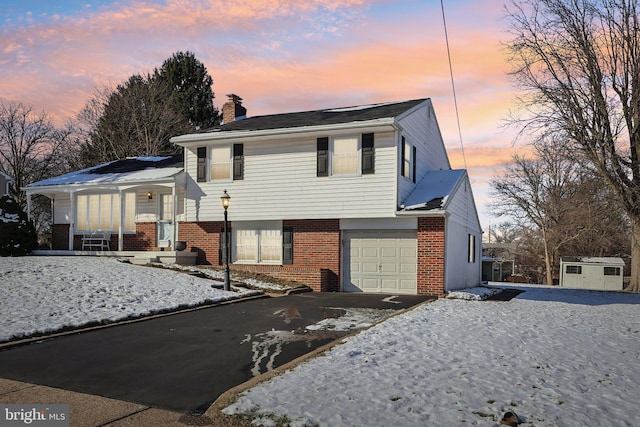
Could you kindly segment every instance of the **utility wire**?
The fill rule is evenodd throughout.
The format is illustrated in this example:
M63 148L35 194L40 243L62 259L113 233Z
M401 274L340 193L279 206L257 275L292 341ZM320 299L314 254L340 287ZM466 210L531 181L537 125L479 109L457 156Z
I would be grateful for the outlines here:
M465 154L462 137L460 121L458 108L456 92L454 79L451 56L448 37L444 6L443 0L440 0L441 6L444 29L448 58L454 102L459 138L463 160L465 169L467 169L466 157Z

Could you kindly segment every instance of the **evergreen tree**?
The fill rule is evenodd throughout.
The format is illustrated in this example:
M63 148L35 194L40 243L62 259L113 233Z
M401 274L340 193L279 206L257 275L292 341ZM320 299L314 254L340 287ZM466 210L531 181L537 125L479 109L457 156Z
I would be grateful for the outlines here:
M8 196L3 196L0 200L0 256L12 256L27 255L37 248L37 237L35 229L32 223L28 219L27 215L17 202Z
M190 51L174 53L171 58L165 60L161 68L155 70L154 76L167 85L177 97L182 112L187 118L190 124L198 129L204 129L220 123L219 113L213 104L214 94L212 90L213 81L206 68Z

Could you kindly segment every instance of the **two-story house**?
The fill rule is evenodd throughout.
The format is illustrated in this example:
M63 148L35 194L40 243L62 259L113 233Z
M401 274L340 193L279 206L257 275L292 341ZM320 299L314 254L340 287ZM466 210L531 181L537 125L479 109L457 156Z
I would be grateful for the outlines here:
M451 168L430 99L248 117L240 97L231 94L223 109L223 125L201 132L172 138L172 143L184 148L183 170L162 173L163 167L147 174L147 180L133 180L125 172L116 178L95 177L96 167L84 173L95 178L40 182L27 187L27 193L53 194L60 211L55 214L54 235L58 229L70 249L78 249L78 231L98 227L90 224L93 206L104 198L112 221L101 225L114 231L112 246L122 250L167 246L171 250L178 241L186 242L186 251L196 253L198 264L220 265L224 211L219 200L226 189L232 200L228 209L232 269L262 273L305 283L315 290L421 294L442 294L449 291L481 284L481 230L467 172Z

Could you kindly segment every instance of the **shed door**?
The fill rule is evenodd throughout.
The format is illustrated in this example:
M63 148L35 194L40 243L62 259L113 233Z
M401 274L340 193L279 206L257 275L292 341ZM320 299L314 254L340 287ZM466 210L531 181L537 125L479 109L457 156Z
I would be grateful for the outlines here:
M416 278L417 274L417 240L415 231L354 231L345 233L344 245L345 263L342 291L349 292L391 293L412 294L417 294Z

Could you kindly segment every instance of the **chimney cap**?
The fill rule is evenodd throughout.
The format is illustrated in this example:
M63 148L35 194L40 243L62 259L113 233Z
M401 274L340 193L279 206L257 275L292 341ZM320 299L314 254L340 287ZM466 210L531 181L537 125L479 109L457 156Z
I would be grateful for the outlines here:
M227 94L227 96L229 99L229 101L238 102L239 104L242 100L243 99L239 96L235 94Z

